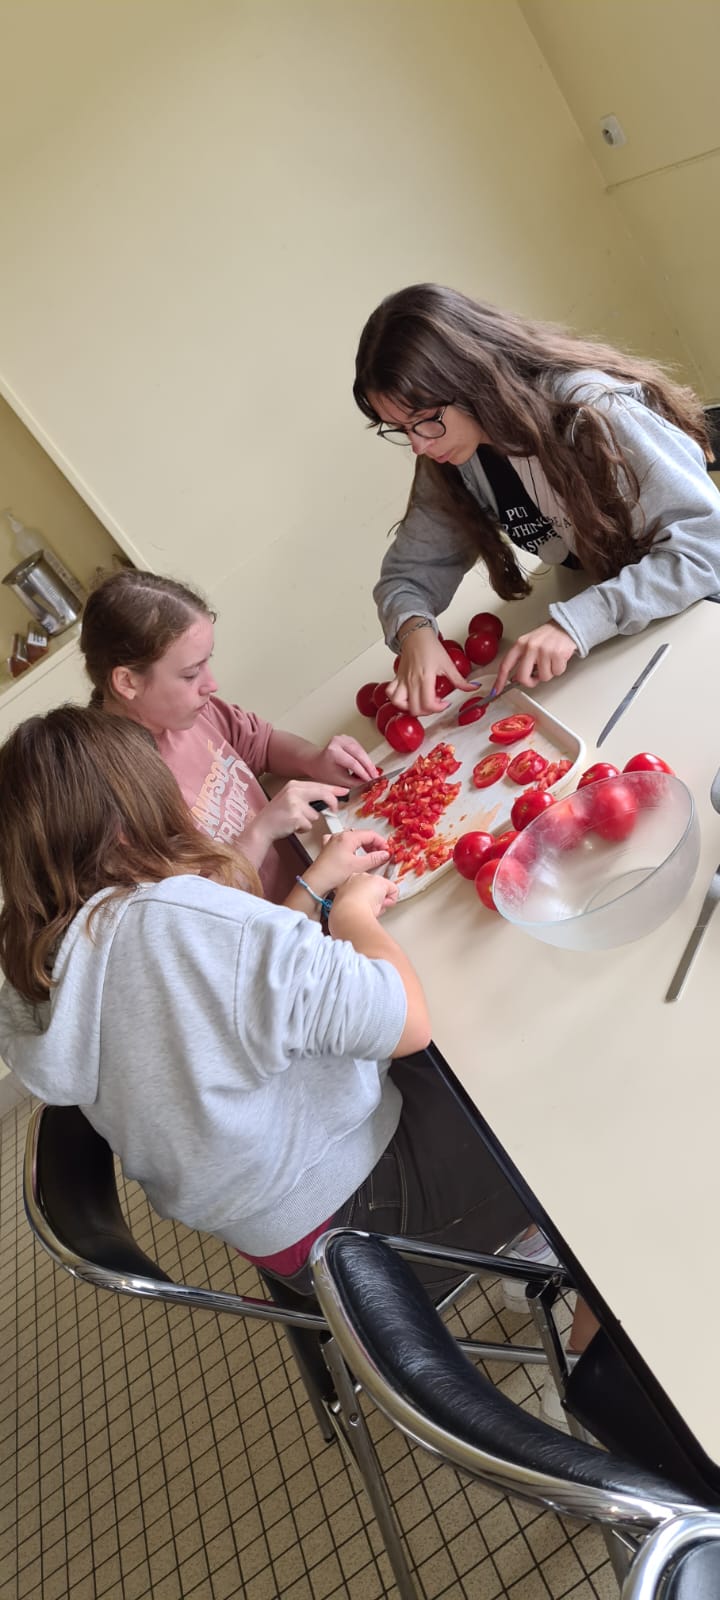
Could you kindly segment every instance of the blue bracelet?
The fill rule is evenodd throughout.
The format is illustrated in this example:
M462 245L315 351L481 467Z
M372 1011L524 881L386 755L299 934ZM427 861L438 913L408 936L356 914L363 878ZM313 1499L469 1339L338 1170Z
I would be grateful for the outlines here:
M332 898L326 898L319 895L310 887L302 876L297 876L296 881L310 896L321 909L321 916L323 912L328 916L333 903Z

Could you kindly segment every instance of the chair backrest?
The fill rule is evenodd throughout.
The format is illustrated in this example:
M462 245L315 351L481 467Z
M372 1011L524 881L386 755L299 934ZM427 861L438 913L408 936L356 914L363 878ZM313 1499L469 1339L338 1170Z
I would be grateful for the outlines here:
M71 1256L113 1271L170 1283L168 1275L137 1245L127 1225L118 1197L112 1150L77 1107L42 1106L34 1113L32 1131L27 1145L24 1197L29 1222L47 1249L65 1266L72 1270Z
M622 1527L647 1528L699 1505L673 1483L575 1439L568 1438L521 1410L471 1365L435 1311L407 1263L383 1239L340 1229L325 1234L313 1247L311 1262L317 1299L348 1367L379 1408L409 1437L459 1467L508 1493L519 1495L564 1513Z

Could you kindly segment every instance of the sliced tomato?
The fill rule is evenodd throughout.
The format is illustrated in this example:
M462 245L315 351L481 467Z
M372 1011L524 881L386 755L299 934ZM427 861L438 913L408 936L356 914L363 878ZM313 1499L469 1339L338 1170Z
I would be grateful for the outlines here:
M645 752L634 755L623 767L623 773L642 772L659 772L674 776L673 769L661 758L649 752Z
M532 788L527 790L515 800L511 809L511 820L514 828L520 831L544 811L550 808L556 803L553 796L546 790Z
M549 765L548 760L538 752L529 748L519 752L513 757L507 770L507 777L512 781L520 785L532 783L543 777Z
M577 785L578 789L593 783L609 778L615 778L620 776L619 769L610 763L598 762L593 765L583 773Z
M472 783L476 788L481 789L491 786L502 778L507 770L510 758L503 752L490 752L477 763L472 773Z
M528 714L519 713L500 720L491 726L489 737L491 742L499 744L511 744L531 736L535 728L535 719Z
M570 769L572 765L571 761L564 758L555 762L550 762L545 772L539 781L538 786L544 789L548 789L554 786Z
M462 726L470 724L480 719L485 715L487 708L482 702L482 697L478 696L465 701L458 714L458 725Z

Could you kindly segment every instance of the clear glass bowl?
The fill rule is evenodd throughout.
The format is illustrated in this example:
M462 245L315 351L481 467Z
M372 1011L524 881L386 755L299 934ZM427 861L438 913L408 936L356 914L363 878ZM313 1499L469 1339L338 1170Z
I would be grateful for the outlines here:
M700 832L693 796L680 778L660 773L638 772L588 785L544 812L523 830L501 859L492 887L497 910L509 921L543 942L575 950L607 949L637 940L660 926L680 904L693 880L699 860Z

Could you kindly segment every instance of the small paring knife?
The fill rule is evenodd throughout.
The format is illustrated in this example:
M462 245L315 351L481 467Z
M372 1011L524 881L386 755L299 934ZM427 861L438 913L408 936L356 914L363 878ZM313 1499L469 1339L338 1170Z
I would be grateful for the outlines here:
M378 778L366 780L349 788L346 794L338 796L338 804L345 805L363 792L370 789L372 785L382 780L388 782L393 780L406 770L404 766L381 773ZM311 808L319 813L323 812L328 809L327 803L321 799L310 803Z

